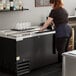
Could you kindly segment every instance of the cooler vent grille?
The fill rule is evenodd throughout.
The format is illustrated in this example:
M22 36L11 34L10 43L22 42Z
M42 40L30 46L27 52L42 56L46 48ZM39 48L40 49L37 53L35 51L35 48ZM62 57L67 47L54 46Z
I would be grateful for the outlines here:
M17 63L17 76L19 76L30 72L30 62L28 61L23 61L25 62L21 62Z

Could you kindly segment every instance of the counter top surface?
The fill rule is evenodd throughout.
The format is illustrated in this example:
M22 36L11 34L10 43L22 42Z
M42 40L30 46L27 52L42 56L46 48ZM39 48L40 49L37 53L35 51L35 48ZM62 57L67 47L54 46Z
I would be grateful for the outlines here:
M61 55L65 56L74 57L76 58L76 50L71 50L73 51L66 52Z
M21 31L13 30L0 30L0 37L10 38L11 39L15 39L17 41L23 40L24 38L28 38L38 36L50 34L54 34L56 32L54 31L50 31L46 30L42 32L38 32L40 31L37 29L34 29L30 30L25 30Z

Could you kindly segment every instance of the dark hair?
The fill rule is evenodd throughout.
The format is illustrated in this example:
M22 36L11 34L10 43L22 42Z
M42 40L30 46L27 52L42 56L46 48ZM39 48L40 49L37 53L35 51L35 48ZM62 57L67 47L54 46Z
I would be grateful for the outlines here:
M58 8L63 6L63 4L62 0L50 0L49 2L53 4L54 4L54 9Z

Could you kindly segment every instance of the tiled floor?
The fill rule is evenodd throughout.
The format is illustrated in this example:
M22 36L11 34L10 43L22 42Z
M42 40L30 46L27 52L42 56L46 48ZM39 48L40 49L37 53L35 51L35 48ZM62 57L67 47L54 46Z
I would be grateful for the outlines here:
M24 75L22 76L62 76L62 71L61 73L62 67L61 69L61 64L52 64L54 65L50 65L37 69L36 69L30 72L32 73ZM14 75L10 75L5 73L0 72L0 76L12 76Z

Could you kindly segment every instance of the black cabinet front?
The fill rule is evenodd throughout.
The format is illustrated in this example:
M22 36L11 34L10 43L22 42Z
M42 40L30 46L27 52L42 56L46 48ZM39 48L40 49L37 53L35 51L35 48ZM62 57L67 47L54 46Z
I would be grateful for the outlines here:
M45 65L51 64L57 62L57 54L53 54L52 50L53 52L53 34L49 34L51 35L38 36L33 38L34 44L34 49L32 50L31 59L31 69L33 69L41 67Z
M0 37L0 47L1 45L0 50L1 50L0 53L0 68L3 68L10 71L11 69L11 71L16 73L18 76L24 74L28 73L32 70L38 68L39 68L46 65L55 63L56 61L57 63L57 54L53 54L53 35L55 34L50 34L48 35L43 35L37 36L26 38L20 41L18 41L11 39Z
M31 64L30 68L31 66L31 70L37 68L41 67L45 65L51 64L57 62L57 54L53 54L53 34L48 34L50 35L42 35L44 36L40 35L42 36L38 36L27 38L26 38L22 41L17 42L17 57L20 57L20 60L17 62L24 62L28 60L29 62L30 60L30 66Z

